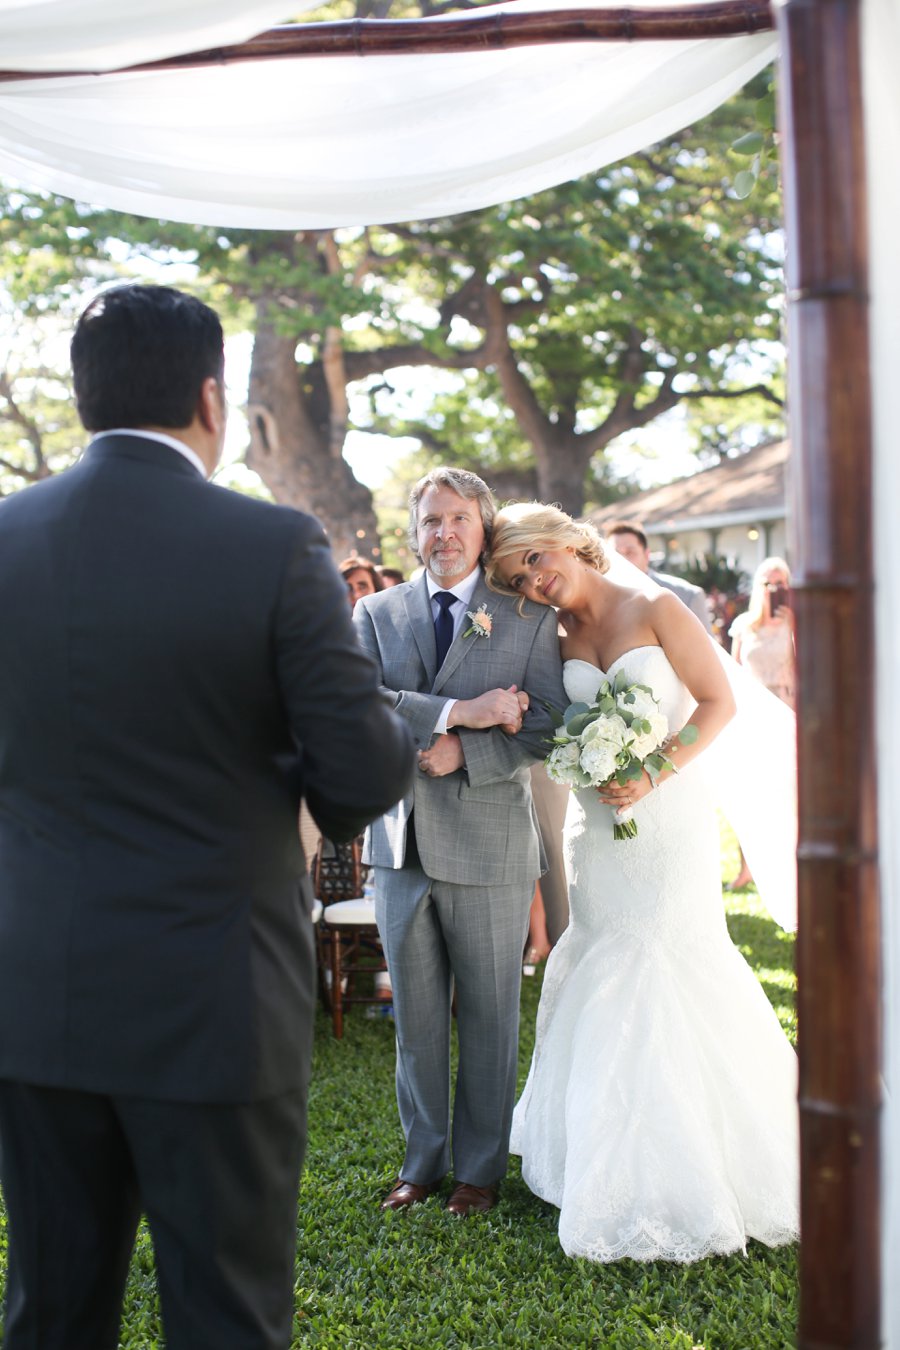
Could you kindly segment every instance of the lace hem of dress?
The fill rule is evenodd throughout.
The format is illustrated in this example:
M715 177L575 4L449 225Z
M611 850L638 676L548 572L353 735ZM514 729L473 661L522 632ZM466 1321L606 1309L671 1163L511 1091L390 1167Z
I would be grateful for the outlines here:
M625 1259L644 1261L667 1261L686 1265L712 1256L730 1255L739 1252L746 1256L748 1239L758 1241L771 1248L788 1245L799 1240L799 1229L796 1222L785 1217L784 1221L763 1232L741 1236L731 1228L713 1232L701 1241L696 1234L679 1233L648 1220L636 1220L622 1240L610 1245L599 1242L586 1242L560 1235L563 1248L569 1257L580 1257L599 1263L609 1263Z

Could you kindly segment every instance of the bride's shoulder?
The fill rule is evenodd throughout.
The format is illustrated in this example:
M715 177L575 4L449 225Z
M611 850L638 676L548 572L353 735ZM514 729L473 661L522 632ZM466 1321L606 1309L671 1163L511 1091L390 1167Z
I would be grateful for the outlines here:
M665 618L673 616L678 619L683 611L689 612L685 603L673 592L661 587L657 591L642 597L648 607L648 614Z

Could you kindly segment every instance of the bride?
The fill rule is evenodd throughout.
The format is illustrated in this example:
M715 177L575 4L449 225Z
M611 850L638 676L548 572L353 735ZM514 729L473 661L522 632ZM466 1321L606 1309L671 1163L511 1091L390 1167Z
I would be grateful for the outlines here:
M522 1156L523 1176L533 1192L560 1209L559 1236L566 1254L605 1262L625 1257L685 1261L745 1249L748 1237L774 1246L797 1239L799 1224L796 1057L758 981L729 939L722 905L718 819L697 760L735 713L729 680L701 624L673 593L649 593L612 582L598 535L555 508L530 503L506 508L495 517L487 575L493 588L558 608L566 692L571 701L592 702L603 679L620 673L652 689L673 733L667 752L676 767L658 778L573 793L565 829L572 921L547 962L530 1075L515 1112L511 1149ZM639 832L634 839L613 840L612 810L632 803ZM689 721L699 733L691 745L680 745L676 735Z

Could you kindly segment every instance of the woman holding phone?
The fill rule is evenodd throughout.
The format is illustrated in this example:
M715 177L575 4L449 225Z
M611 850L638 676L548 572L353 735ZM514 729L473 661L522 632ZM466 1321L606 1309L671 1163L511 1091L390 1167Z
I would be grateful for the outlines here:
M748 610L735 619L730 630L732 657L774 694L793 709L795 705L795 661L793 615L790 603L790 570L785 560L779 557L768 557L760 564L754 576ZM750 883L753 878L742 854L740 873L726 889L738 890Z
M789 599L790 571L786 562L778 557L769 557L760 564L754 576L748 610L735 619L730 630L733 658L748 669L751 674L793 709L795 701L795 682L793 618Z

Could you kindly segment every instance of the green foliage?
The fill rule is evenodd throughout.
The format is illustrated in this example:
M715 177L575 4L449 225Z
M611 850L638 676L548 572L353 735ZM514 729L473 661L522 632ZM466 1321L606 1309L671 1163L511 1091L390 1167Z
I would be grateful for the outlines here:
M689 561L678 566L667 567L667 571L702 588L707 593L714 589L728 595L746 594L748 586L748 578L746 573L734 565L734 560L725 556L702 553L696 555Z
M69 466L80 451L85 439L76 414L68 373L60 373L66 366L67 345L56 316L45 314L30 322L4 315L0 320L0 497Z
M758 95L754 111L756 123L755 128L738 137L729 147L731 155L740 160L749 159L750 164L744 164L735 174L733 181L734 194L740 199L748 198L759 186L763 192L766 188L765 180L770 173L776 150L776 102L774 76L768 72L756 86Z

